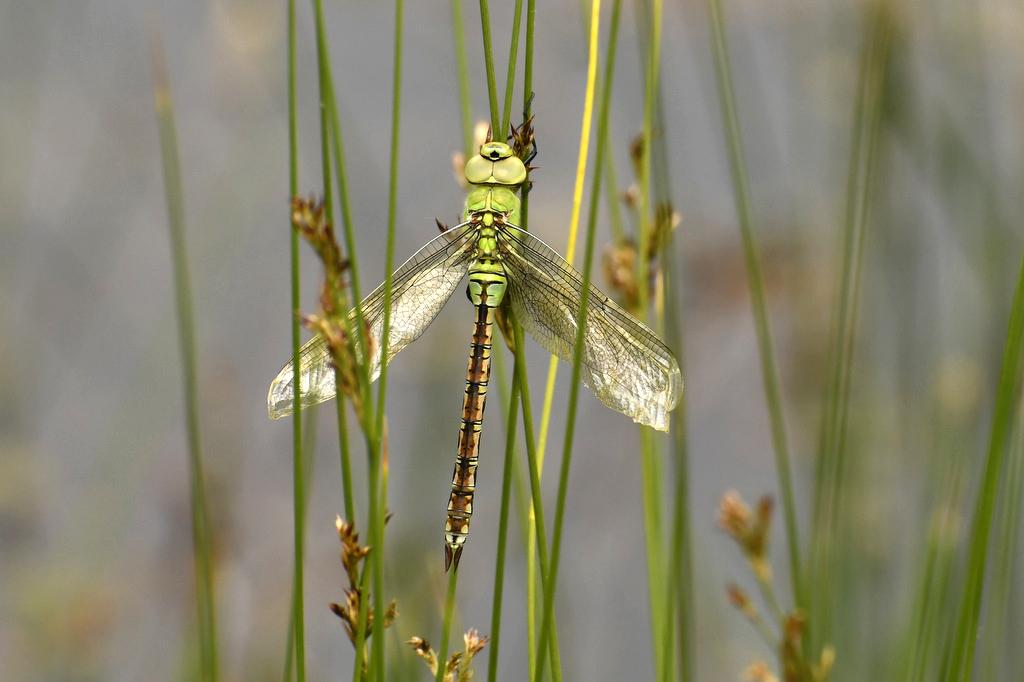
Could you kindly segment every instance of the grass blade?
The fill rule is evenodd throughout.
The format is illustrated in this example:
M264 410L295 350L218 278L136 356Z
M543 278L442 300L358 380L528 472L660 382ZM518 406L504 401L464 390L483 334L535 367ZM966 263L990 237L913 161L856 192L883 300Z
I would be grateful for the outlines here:
M835 540L840 513L857 312L862 278L863 244L868 219L874 166L891 43L891 18L887 7L877 6L867 20L852 128L843 236L842 263L838 277L833 339L829 349L830 366L817 468L808 564L808 596L802 603L810 608L810 647L821 645L833 638L831 630L835 564Z
M750 289L762 373L770 419L773 446L784 514L793 591L799 604L803 604L803 585L798 532L790 466L791 454L786 430L779 376L766 298L759 245L757 240L742 140L732 79L724 16L721 0L707 0L707 4L717 86L729 156L735 202Z
M966 579L956 630L949 659L948 680L967 680L972 678L975 649L979 635L978 629L993 520L999 493L999 479L1003 469L1003 459L1011 431L1014 406L1018 396L1021 354L1024 343L1024 258L1022 258L1009 319L985 468L975 510L971 533Z
M200 446L196 348L192 293L188 267L184 202L173 102L164 53L158 30L152 27L149 38L151 62L170 232L179 338L181 350L188 449L189 453L190 505L192 523L198 623L200 678L206 682L214 682L218 676L215 603L212 560L210 516L206 490L203 460Z

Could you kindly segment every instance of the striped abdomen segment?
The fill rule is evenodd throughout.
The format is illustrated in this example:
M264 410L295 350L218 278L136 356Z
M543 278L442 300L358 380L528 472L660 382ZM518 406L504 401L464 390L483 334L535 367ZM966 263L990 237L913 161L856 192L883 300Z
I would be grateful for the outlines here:
M475 305L476 316L469 360L457 454L445 532L445 571L454 563L456 570L467 538L473 507L480 439L491 361L492 328L494 312L504 293L505 281L503 276L470 272L470 296Z

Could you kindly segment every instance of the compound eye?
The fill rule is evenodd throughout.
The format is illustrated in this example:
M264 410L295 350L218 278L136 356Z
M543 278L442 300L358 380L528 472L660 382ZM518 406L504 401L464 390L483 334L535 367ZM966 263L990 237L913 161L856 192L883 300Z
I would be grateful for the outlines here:
M514 186L522 184L526 179L526 169L521 160L517 157L512 156L494 163L492 172L493 176L497 182L503 185Z
M491 176L493 162L480 155L471 158L467 163L465 173L468 182L475 184L486 183Z

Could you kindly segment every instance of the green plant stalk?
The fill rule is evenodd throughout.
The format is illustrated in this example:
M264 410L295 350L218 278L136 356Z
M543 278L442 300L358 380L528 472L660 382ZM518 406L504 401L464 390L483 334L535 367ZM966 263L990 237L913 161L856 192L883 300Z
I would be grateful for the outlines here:
M513 25L509 51L504 107L502 119L502 127L493 135L496 140L504 139L510 129L511 115L518 47L520 32L522 12L522 0L516 0L513 16Z
M679 666L678 677L684 682L695 679L695 602L692 554L691 521L689 514L689 466L687 434L686 392L684 392L672 416L670 442L675 470L668 571L666 589L667 618L671 621L665 632L675 629L675 642L665 642L666 650L676 646ZM661 257L665 294L664 312L666 336L669 346L675 350L680 366L685 368L684 346L680 318L681 301L677 298L675 264L669 256L671 239L666 241Z
M370 557L373 573L374 614L372 648L374 668L380 681L385 680L384 637L384 615L386 610L384 592L383 557L387 500L388 463L382 446L385 441L385 413L388 371L388 362L383 362L378 385L378 399L373 441L377 449L371 451L371 458L381 469L379 494L370 519L377 521L371 524L373 552ZM384 291L385 295L381 337L384 347L382 357L389 357L386 345L390 335L392 287L397 199L401 104L403 12L403 0L395 0L395 19L392 108L391 151L389 178L389 198Z
M374 421L369 389L368 355L364 346L367 336L362 310L362 299L360 293L358 261L347 186L347 174L344 159L343 137L338 116L321 0L313 0L321 104L322 140L325 170L324 181L324 201L327 220L334 224L333 202L329 191L330 179L328 160L333 157L346 253L349 259L349 287L356 315L356 335L351 334L349 315L343 318L349 337L349 351L364 359L357 366L360 376L360 403L364 408L358 411L364 434L372 435ZM370 448L371 457L378 451Z
M668 580L668 599L674 607L675 613L680 680L686 681L694 679L695 653L695 603L692 555L691 522L688 510L689 469L688 464L688 445L686 439L686 408L684 395L675 411L671 440L676 469ZM677 304L674 297L669 297L666 309L672 311ZM682 345L669 338L674 348L681 349ZM671 287L671 277L666 271L666 285ZM680 353L677 358L683 365L683 359ZM669 321L668 329L676 327ZM672 643L666 643L665 647L671 647Z
M532 84L534 45L534 35L536 12L535 0L527 0L527 23L525 47L523 90L523 111L524 115L523 124L530 119L533 95ZM527 197L523 197L521 212L522 220L525 227Z
M962 497L962 479L951 466L939 487L942 491L932 508L942 511L940 517L934 512L930 525L924 565L919 582L920 588L915 599L914 618L907 637L905 671L898 679L919 682L936 678L929 666L936 649L944 651L951 639L951 629L948 624L953 619L949 613L951 573L954 562L955 546L953 539L958 533L960 515L958 502Z
M461 0L451 0L453 35L455 48L457 77L460 107L460 119L463 143L463 152L467 160L473 152L474 143L470 88L464 24Z
M350 288L356 311L356 332L354 341L349 329L350 352L354 352L357 344L363 361L358 364L360 375L360 403L364 408L357 411L367 444L371 480L368 531L369 537L378 537L376 524L384 522L376 512L379 506L378 491L381 458L380 439L375 437L373 407L370 400L368 359L369 355L364 347L366 337L365 324L362 313L357 260L344 161L343 140L337 114L321 0L313 0L321 103L322 147L324 172L325 208L327 219L333 223L333 205L330 192L330 160L333 155L338 195L341 210L345 247L349 257ZM360 611L355 640L355 657L353 679L360 679L362 672L369 599L360 600ZM369 594L369 576L365 569L360 586L364 595ZM339 433L339 439L344 440L348 435ZM350 319L346 316L344 320L347 326ZM345 422L339 421L339 428Z
M674 651L671 646L672 628L671 604L667 590L668 578L665 573L666 565L666 551L664 545L664 527L661 510L662 487L660 483L662 478L652 432L648 429L640 428L642 475L642 496L646 546L648 587L652 634L652 649L654 657L655 679L668 680L674 678Z
M653 435L646 429L640 429L643 493L649 600L651 613L652 647L656 679L667 680L674 677L674 649L671 644L674 619L672 615L673 604L666 591L668 584L665 541L661 513L663 491L659 483L661 479ZM641 316L647 311L649 270L645 255L648 251L647 243L652 216L651 183L651 161L654 130L653 121L658 94L660 59L662 4L660 0L653 0L649 19L648 46L645 61L644 112L640 169L639 213L640 221L637 250L640 255L637 260L638 306Z
M493 54L489 13L489 5L487 0L480 0L479 4L480 10L482 35L487 83L489 105L492 134L497 135L498 127L500 122L498 116L498 107Z
M525 505L525 517L521 515L525 522L522 527L525 536L526 574L526 595L527 669L532 671L535 665L536 655L535 645L538 632L536 625L537 587L537 570L536 544L534 534L535 525L529 522L533 505ZM527 122L531 116L533 87L532 83L536 11L535 0L528 0L523 83L523 124ZM529 191L522 196L520 215L523 229L528 231L529 217ZM522 483L522 470L516 467L516 484ZM553 646L557 650L557 638L553 638ZM528 391L528 386L521 386L520 391ZM533 438L533 432L531 426L530 433ZM522 357L517 354L517 359ZM525 494L521 499L526 499Z
M586 324L589 296L589 286L591 279L602 162L604 145L598 144L590 202L590 216L588 222L583 271L583 284L569 391L567 411L567 419L555 512L549 568L543 591L544 599L540 633L538 640L538 650L545 651L554 616L554 597L556 589L564 515L574 438L583 352L583 343ZM542 676L543 658L538 658L534 679L540 680ZM607 124L607 110L603 105L601 123Z
M300 494L305 488L294 482L304 481L303 470L303 448L300 397L296 393L294 397L293 414L293 482L294 528L293 589L290 620L290 631L293 636L289 653L294 662L296 677L300 682L305 681L303 539L305 526L304 505L300 504ZM289 189L291 198L298 196L298 168L296 94L296 21L294 0L288 0L288 85ZM300 236L298 227L293 223L290 230L291 327L293 366L298 368L301 354L300 315ZM286 679L290 679L291 665L287 670Z
M974 666L974 654L978 635L978 625L983 594L985 570L989 552L989 544L1003 458L1013 421L1012 416L1020 378L1020 359L1024 335L1024 258L1022 260L1009 317L1008 328L982 485L977 502L971 534L966 580L950 661L948 679L969 680Z
M695 604L691 528L689 509L689 464L687 435L687 393L684 391L672 416L670 442L675 471L666 602L668 610L667 616L674 624L677 653L679 662L679 679L685 682L695 679ZM685 363L681 308L677 287L676 262L670 257L672 240L670 236L664 243L660 257L664 282L664 319L665 337L669 347L673 349L685 376ZM657 163L656 166L667 179L667 163ZM664 161L664 155L657 155L652 161ZM673 647L673 642L665 642L666 649ZM672 205L671 199L667 196L668 204ZM614 183L613 175L608 181ZM665 634L673 629L668 627Z
M190 505L193 536L194 566L196 589L200 675L203 682L214 682L218 676L218 659L209 505L206 493L203 459L200 446L196 348L193 303L188 267L184 202L173 102L164 54L158 30L153 26L149 37L155 101L168 214L178 327L181 352L187 437L189 457Z
M371 490L370 499L371 509L376 511L370 513L371 529L375 543L370 557L373 583L374 613L370 676L381 682L386 679L384 652L385 647L384 624L385 608L383 594L383 568L384 530L386 515L386 503L389 475L388 459L385 452L380 456L371 458L370 477ZM381 442L377 440L377 446L381 448ZM374 490L378 491L375 496Z
M381 338L385 345L390 334L391 318L392 285L394 261L395 229L397 206L401 100L403 0L395 0L395 20L392 125L391 130L391 148L389 178L388 222L386 244L384 292L384 305ZM383 440L388 363L384 362L381 366L376 414L375 432L377 441ZM386 347L382 351L382 357L388 357L388 351Z
M333 86L321 0L313 0L316 40L321 123L321 160L323 179L325 216L328 222L335 225L331 184L331 158L333 154L337 170L336 178L343 217L342 221L350 260L350 273L353 296L359 309L358 271L347 196L347 187L343 162L343 144L335 110ZM360 615L354 642L355 656L353 679L361 679L365 646L368 599L360 599ZM368 376L364 361L361 365L363 381L359 382L364 388L361 399L364 406L361 427L367 434L369 424L365 413L370 409L367 392ZM362 346L364 337L361 309L357 316L358 338L353 342L349 333L350 351L354 350L356 344ZM339 418L339 445L343 461L348 447L341 445L347 438L347 433L341 433L347 422ZM362 588L363 595L368 594L368 586L364 577ZM296 574L301 577L301 569L297 564ZM373 517L370 521L370 534L373 530ZM304 670L299 677L300 682L305 678ZM302 609L301 596L298 600L298 607ZM349 325L349 319L346 315L344 324ZM349 522L356 523L356 518L349 518ZM339 401L344 400L339 390ZM297 562L301 560L297 549ZM302 629L301 623L297 633Z
M1006 463L1002 483L1004 490L1002 494L996 535L1000 538L995 548L995 557L990 585L991 594L984 627L985 637L982 642L981 669L979 679L988 680L996 679L1004 651L1012 650L1007 637L1010 609L1013 597L1012 588L1021 517L1022 488L1024 488L1024 403L1019 403L1017 410L1017 416L1009 459Z
M456 591L458 570L455 568L448 572L448 582L443 624L442 637L441 643L437 653L438 663L436 674L436 682L444 682L444 673L448 656L447 652L449 647L452 624L454 617L455 595Z
M529 469L532 501L535 521L534 526L541 573L541 585L545 584L550 564L549 559L540 481L540 473L537 460L537 450L535 441L528 381L525 370L524 346L525 342L523 330L512 314L516 350L515 376L519 384L527 451L527 460ZM561 670L557 639L557 628L553 624L551 628L552 635L549 650L552 668L553 680L561 680ZM543 659L545 652L538 648L536 659ZM535 598L535 594L528 594L528 599L532 602ZM531 677L531 681L541 679Z
M570 263L574 262L574 257L580 217L592 122L592 114L595 92L600 0L592 0L592 16L589 28L587 77L578 156L572 202L572 210L565 254L566 261ZM549 358L547 378L541 415L541 423L538 437L537 460L538 471L542 470L546 452L546 444L552 412L555 386L559 361L557 357L553 355Z
M889 50L890 26L886 9L877 8L874 20L868 22L852 131L843 242L843 260L839 276L838 297L834 323L835 335L830 350L829 390L826 396L813 511L808 582L810 611L809 646L816 648L831 638L832 606L835 568L834 545L839 515L846 448L846 435L857 317L863 264L863 244L869 212L874 163L876 153Z
M740 128L736 106L721 0L707 0L709 23L718 90L730 162L737 214L739 221L755 323L763 381L765 386L776 466L785 523L793 592L799 606L805 605L797 523L790 465L791 456L786 430L780 384L772 334L767 308L764 280L755 229Z
M348 435L348 425L344 399L340 396L335 402L339 436L339 454L344 511L346 522L355 523L355 506L351 466L351 450Z
M538 650L545 650L554 615L554 596L556 590L564 515L576 420L584 340L589 298L589 286L592 275L594 246L596 238L596 226L601 186L602 169L607 146L608 121L611 86L611 73L613 69L615 50L611 49L606 60L604 96L601 101L598 124L598 142L590 197L583 270L583 284L569 391L566 428L564 440L551 548L550 568L544 587L543 613L538 643ZM596 74L597 54L597 23L599 19L600 2L594 0L592 20L594 24L589 47L591 72L589 80L593 81ZM619 2L615 2L610 41L613 45L617 37ZM534 679L541 679L543 663L539 658ZM590 136L585 133L583 145Z
M363 672L367 624L369 611L371 579L374 573L372 553L381 553L379 545L372 548L378 551L371 551L370 565L364 568L360 578L360 589L361 595L358 621L355 640L356 654L353 671L353 680L363 679ZM380 506L381 462L380 451L374 449L371 434L365 434L369 456L368 467L368 535L375 539L379 532L377 524L382 522L377 512ZM383 674L383 670L376 666L375 652L371 652L370 662L367 666L368 678ZM382 616L382 612L377 612L377 616ZM375 640L374 647L379 646Z
M317 417L319 411L315 408L308 408L307 419L303 419L302 448L304 463L303 471L305 488L308 489L311 484L314 470L314 457L316 449ZM295 666L295 606L293 602L290 607L288 630L286 644L285 666L283 672L282 679L286 682L290 682ZM306 497L306 506L303 510L303 518L308 520L308 506L309 498ZM297 597L295 581L293 575L292 596L292 603Z
M490 638L490 645L488 655L488 680L497 680L497 669L500 639L504 578L507 550L507 541L511 499L511 488L515 465L516 424L518 415L519 387L518 381L513 378L510 396L507 408L505 457L499 515L499 528L496 555Z

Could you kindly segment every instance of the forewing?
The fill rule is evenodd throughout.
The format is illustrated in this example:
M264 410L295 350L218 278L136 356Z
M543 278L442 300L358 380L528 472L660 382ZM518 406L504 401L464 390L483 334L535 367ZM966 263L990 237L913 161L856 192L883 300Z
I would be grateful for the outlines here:
M476 230L465 222L431 240L394 272L392 277L391 311L386 362L419 336L429 326L466 274L473 259ZM301 402L303 408L328 400L336 395L335 374L326 340L317 335L302 347L300 355L300 370ZM369 369L371 382L376 380L382 367L383 345L381 341L384 320L385 288L382 284L362 301L361 308L372 351ZM277 418L291 414L293 403L293 366L289 361L272 383L268 397L268 410L272 418ZM348 314L353 334L357 327L355 309Z
M608 406L630 417L636 422L665 431L669 425L669 413L677 404L682 392L683 383L678 364L671 352L655 333L594 286L590 285L581 370L582 381ZM583 289L582 276L557 253L537 238L514 226L504 225L499 228L499 247L509 280L507 296L519 322L548 351L569 363L573 362L581 296Z

